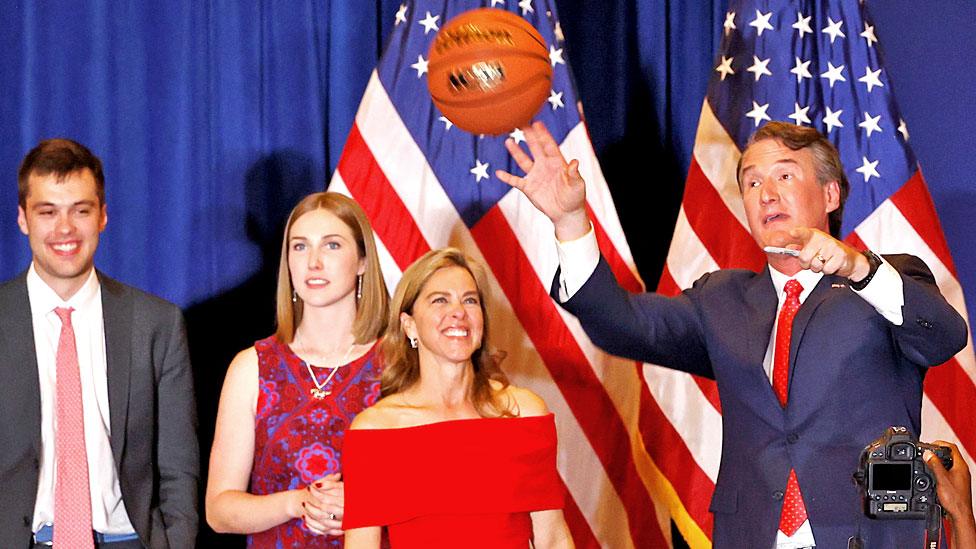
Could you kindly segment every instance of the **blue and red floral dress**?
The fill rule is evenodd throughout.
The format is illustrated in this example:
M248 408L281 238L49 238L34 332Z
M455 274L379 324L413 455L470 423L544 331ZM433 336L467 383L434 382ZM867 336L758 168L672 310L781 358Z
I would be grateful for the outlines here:
M250 485L250 493L262 495L304 487L329 473L340 472L341 455L344 433L356 415L378 400L380 367L375 356L375 346L364 355L339 369L323 390L330 393L322 399L313 398L312 392L316 387L303 360L275 337L275 335L255 343L259 367L259 391L255 420L255 450ZM342 548L342 537L316 535L305 528L301 519L295 519L266 531L248 536L248 547L276 549L295 548ZM332 369L312 367L319 384L325 383Z

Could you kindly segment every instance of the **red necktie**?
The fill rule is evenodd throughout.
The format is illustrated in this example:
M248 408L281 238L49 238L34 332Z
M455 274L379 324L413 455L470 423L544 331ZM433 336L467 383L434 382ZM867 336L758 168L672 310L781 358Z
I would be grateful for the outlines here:
M84 410L77 351L71 318L72 308L56 308L55 312L61 320L62 324L56 358L56 431L55 442L56 472L54 526L54 547L64 549L85 549L94 547L92 528L89 476L84 427Z
M786 300L779 314L774 352L773 377L772 383L774 391L780 402L785 407L787 402L788 392L789 355L793 321L800 304L799 297L803 289L801 284L794 279L789 279L785 285ZM792 536L796 531L807 519L807 513L802 498L796 477L795 470L791 469L784 497L779 526L779 530L788 536Z

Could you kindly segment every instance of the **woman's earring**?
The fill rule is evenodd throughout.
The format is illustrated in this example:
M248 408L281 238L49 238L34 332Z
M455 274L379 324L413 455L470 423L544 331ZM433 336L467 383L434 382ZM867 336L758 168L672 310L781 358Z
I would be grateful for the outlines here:
M364 275L360 274L357 277L357 284L356 297L357 301L361 299L362 297L363 276Z
M418 346L418 342L417 338L410 337L409 340L410 347L416 350Z
M292 299L291 299L293 303L297 303L298 299L297 292L294 290L293 289L292 295Z

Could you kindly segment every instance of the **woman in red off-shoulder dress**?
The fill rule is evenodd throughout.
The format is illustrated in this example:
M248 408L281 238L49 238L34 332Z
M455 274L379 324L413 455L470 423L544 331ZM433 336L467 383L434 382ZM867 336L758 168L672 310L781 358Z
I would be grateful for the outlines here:
M392 300L390 320L380 350L385 365L381 383L382 400L356 417L346 436L343 461L345 488L345 513L346 549L379 548L382 528L387 527L392 549L482 548L489 549L564 548L574 547L562 513L563 495L556 468L556 434L554 420L541 399L530 391L511 386L489 353L488 318L485 307L487 285L483 267L454 248L431 251L406 270Z

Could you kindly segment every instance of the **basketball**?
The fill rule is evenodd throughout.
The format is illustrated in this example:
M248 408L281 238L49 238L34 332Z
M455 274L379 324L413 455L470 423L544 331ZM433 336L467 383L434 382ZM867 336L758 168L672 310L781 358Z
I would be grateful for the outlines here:
M458 127L473 134L499 135L528 124L550 94L552 73L546 46L542 37L532 25L515 13L493 8L479 8L462 13L448 21L436 36L429 50L428 87L434 103L445 117Z

